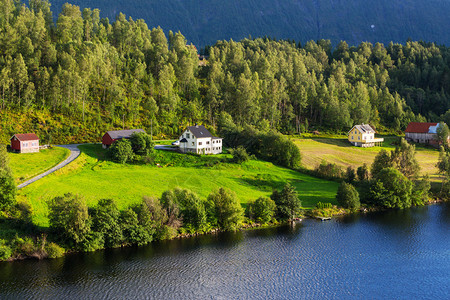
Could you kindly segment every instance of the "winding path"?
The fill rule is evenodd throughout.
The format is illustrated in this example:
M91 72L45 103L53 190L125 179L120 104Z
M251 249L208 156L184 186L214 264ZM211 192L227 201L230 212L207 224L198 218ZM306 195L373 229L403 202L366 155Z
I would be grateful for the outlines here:
M69 145L59 145L56 147L60 147L65 148L70 150L70 154L69 157L54 167L45 172L38 175L28 180L17 186L17 190L27 186L32 183L56 171L57 170L62 168L67 165L74 160L80 155L80 151L77 147L82 144L71 144Z

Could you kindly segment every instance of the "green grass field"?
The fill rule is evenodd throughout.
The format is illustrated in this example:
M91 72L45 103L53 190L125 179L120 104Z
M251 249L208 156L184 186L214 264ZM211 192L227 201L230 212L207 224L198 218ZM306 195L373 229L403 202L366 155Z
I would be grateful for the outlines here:
M10 166L17 184L19 184L41 173L42 173L56 165L68 157L70 152L69 150L64 148L58 147L54 147L42 150L37 153L8 153L10 160Z
M261 196L269 196L274 188L281 189L287 181L295 186L305 208L312 208L318 201L335 203L335 195L338 187L337 183L319 179L263 161L250 161L240 165L225 162L228 155L202 156L185 155L157 150L159 156L154 163L160 163L160 168L154 164L150 165L117 164L103 159L105 153L100 145L84 145L80 147L82 154L70 165L38 181L19 191L19 198L26 198L32 206L35 224L46 227L48 223L46 216L47 208L46 201L52 198L70 192L82 195L90 206L94 205L101 198L113 198L121 209L139 201L144 195L153 196L160 196L164 191L177 187L192 189L202 197L206 198L211 191L220 187L225 187L234 191L240 200L244 204Z
M382 147L362 148L353 146L347 141L346 137L334 138L293 138L294 142L298 145L302 154L302 162L303 166L309 169L314 169L323 160L339 165L345 168L349 166L356 168L366 163L370 167L375 157L382 148L389 151L395 149L394 143L399 137L387 136L383 136L384 140ZM416 157L421 167L421 174L428 174L432 180L436 180L440 179L436 165L439 155L439 151L435 149L421 146L416 146Z

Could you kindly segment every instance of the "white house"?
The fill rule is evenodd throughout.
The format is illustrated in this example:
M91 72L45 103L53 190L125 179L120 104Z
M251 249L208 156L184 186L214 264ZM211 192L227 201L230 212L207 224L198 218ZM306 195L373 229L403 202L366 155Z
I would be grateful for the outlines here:
M222 138L218 137L214 137L203 125L188 126L183 133L179 138L179 147L181 152L185 153L190 152L200 154L218 154L222 153Z

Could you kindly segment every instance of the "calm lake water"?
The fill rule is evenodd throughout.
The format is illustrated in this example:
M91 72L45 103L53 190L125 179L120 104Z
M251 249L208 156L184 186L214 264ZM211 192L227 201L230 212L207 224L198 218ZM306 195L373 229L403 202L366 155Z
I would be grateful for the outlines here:
M0 263L0 299L100 299L146 298L151 299L296 299L301 298L354 299L450 299L450 204L405 210L345 217L340 219L324 222L306 220L294 227L284 227L215 235L157 243L147 247L121 249L85 254L71 255L61 259L52 260Z

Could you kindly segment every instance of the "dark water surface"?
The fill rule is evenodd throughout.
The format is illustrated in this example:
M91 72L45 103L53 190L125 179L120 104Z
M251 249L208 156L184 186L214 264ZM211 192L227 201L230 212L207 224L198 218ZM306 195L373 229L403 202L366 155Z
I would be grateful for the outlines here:
M65 299L124 299L295 299L304 298L349 299L450 299L450 205L446 204L406 210L347 217L326 222L306 220L294 228L284 227L215 235L157 243L147 247L121 249L85 254L70 255L64 258L53 260L0 263L0 299Z

